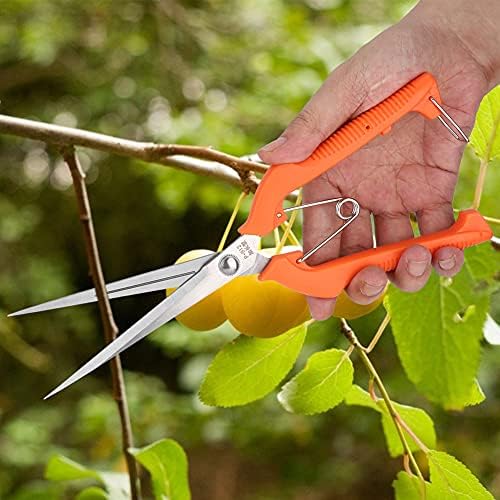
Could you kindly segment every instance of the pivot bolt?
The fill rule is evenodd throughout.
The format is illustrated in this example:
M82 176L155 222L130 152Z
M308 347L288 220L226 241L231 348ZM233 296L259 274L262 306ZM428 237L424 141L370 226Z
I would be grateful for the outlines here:
M239 262L237 258L232 255L227 255L220 260L219 264L219 268L222 273L229 276L234 275L238 271L239 267Z

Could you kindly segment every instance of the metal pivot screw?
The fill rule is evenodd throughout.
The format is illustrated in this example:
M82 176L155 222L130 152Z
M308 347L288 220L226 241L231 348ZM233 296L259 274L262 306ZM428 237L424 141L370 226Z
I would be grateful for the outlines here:
M239 267L239 262L237 258L231 255L227 255L220 260L219 264L219 268L222 273L229 276L234 274L238 271Z

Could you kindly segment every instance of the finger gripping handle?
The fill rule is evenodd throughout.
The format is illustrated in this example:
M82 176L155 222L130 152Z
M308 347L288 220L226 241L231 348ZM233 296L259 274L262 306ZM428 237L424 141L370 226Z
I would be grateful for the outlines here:
M457 221L448 229L435 233L387 245L346 256L315 266L309 266L305 263L297 263L297 259L302 256L302 252L293 252L274 256L269 264L260 275L259 279L276 281L290 288L306 295L327 298L337 297L357 273L367 266L378 266L387 272L395 269L402 254L408 248L415 245L424 246L432 253L445 246L451 246L462 249L489 240L492 236L492 231L480 213L475 210L465 210L459 214Z
M416 111L431 119L439 116L439 111L428 99L432 96L440 103L440 98L435 79L428 73L423 73L377 105L345 124L319 145L309 158L299 163L272 165L264 176L256 192L248 219L239 229L240 234L265 235L287 219L282 209L283 201L289 193L306 184L358 150L377 136L388 132L393 124L409 112Z

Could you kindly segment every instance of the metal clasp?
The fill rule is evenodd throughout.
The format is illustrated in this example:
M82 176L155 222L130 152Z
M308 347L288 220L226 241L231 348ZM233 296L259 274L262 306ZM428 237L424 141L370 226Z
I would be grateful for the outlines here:
M343 225L324 240L318 244L296 261L300 264L308 259L321 248L339 234L358 217L360 210L359 202L352 198L334 198L305 204L304 204L283 209L283 212L291 212L295 210L303 209L317 206L332 203L336 203L336 213L339 218L346 221ZM342 208L347 203L351 203L351 211L349 215L344 215L342 212Z

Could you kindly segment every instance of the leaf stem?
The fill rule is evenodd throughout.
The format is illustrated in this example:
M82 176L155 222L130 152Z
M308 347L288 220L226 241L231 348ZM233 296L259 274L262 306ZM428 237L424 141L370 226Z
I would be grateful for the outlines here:
M472 208L477 210L479 207L482 195L482 193L485 181L488 164L488 160L482 159L480 161L480 165L478 177L476 184L473 205L472 203Z
M480 163L480 167L475 189L474 200L472 206L473 209L478 209L481 199L486 177L487 170L489 163L492 150L500 123L500 112L496 117L494 121L490 137L489 138L486 151L485 152L485 157L481 159Z
M418 437L408 425L401 417L398 412L397 414L397 418L400 424L404 429L417 444L421 449L423 451L427 454L430 450L429 449Z
M290 229L288 236L289 241L294 245L299 246L301 246L301 243L297 237L294 233L292 229ZM288 227L289 223L290 222L286 221L284 223L286 229Z
M280 254L287 240L292 234L292 228L294 224L298 214L298 210L293 211L289 221L284 221L288 223L285 224L285 230L277 248L276 254ZM302 200L302 194L303 193L299 192L295 205L296 206L300 205ZM294 234L293 237L296 239Z
M229 219L225 229L218 246L217 252L221 252L224 248L226 242L230 231L234 223L236 217L240 209L241 205L247 194L243 190L237 200L232 213Z
M280 244L280 238L279 229L277 228L275 228L273 232L274 236L276 250L275 253L278 254L278 248Z
M386 314L384 318L378 328L378 329L370 343L367 347L363 349L366 353L370 353L375 347L380 339L386 328L390 322L390 315L387 311Z

